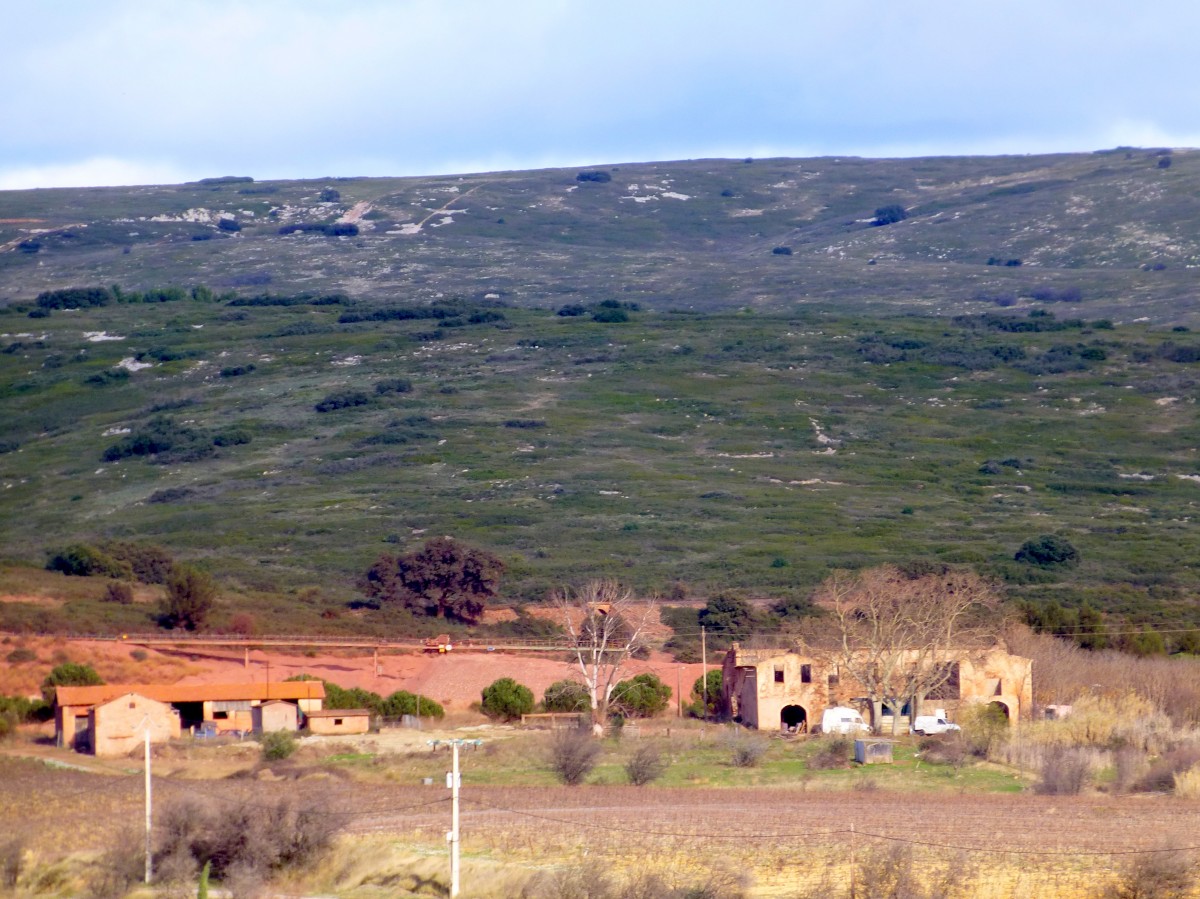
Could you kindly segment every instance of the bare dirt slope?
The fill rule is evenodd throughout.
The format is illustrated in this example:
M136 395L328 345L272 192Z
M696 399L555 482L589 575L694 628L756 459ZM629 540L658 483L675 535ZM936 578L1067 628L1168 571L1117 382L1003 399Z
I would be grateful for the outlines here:
M310 674L346 688L360 687L386 696L399 689L421 694L440 702L450 711L464 710L480 699L481 690L500 677L512 677L530 688L539 699L548 685L563 678L579 678L579 671L561 654L523 654L453 651L445 655L401 652L379 654L377 671L371 651L358 650L295 653L196 648L182 650L139 647L112 641L68 641L37 637L9 639L36 654L34 659L18 663L0 662L0 694L34 695L51 667L64 660L91 664L108 683L145 683L150 682L196 684L270 680L277 681L300 674ZM681 665L656 652L648 661L630 661L625 677L647 672L655 673L674 690L679 682L686 697L702 670L702 665Z

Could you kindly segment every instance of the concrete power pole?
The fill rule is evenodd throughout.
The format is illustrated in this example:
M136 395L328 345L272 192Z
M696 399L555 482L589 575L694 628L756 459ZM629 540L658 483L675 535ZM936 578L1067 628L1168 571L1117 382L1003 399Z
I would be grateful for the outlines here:
M459 895L460 885L460 871L459 794L461 781L459 765L459 743L456 739L452 744L452 772L447 775L448 786L451 790L452 808L452 827L447 836L450 847L451 879L449 896L453 899Z
M149 716L144 720L145 728L144 757L145 781L145 861L144 880L147 885L151 883L153 870L152 861L152 794L151 771L151 740Z
M708 714L707 673L706 638L706 630L704 626L701 626L702 648L702 689L703 699L702 720L707 720Z

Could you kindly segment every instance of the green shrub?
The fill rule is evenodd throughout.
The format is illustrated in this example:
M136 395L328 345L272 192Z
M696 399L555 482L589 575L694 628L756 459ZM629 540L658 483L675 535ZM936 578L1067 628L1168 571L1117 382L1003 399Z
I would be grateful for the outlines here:
M872 224L876 226L881 226L894 223L905 220L908 216L908 211L901 205L895 203L876 208Z
M55 701L56 695L56 688L60 686L77 686L100 685L105 683L100 676L90 665L70 662L64 662L54 667L43 681L41 689L45 702L52 705Z
M284 730L263 733L260 738L262 750L262 756L265 761L279 761L290 757L298 747L298 743L294 733Z
M691 692L692 705L689 711L695 717L711 718L719 714L721 709L723 684L723 674L720 669L716 669L695 680ZM707 706L704 705L707 698Z
M132 587L129 583L122 581L115 581L108 584L106 588L105 595L101 599L105 602L109 602L124 605L128 605L133 603L134 599Z
M507 721L518 719L523 715L532 712L534 705L534 697L532 691L511 678L506 677L497 680L483 690L481 707L483 712L489 717Z
M1016 561L1044 568L1057 567L1072 567L1078 564L1080 558L1078 550L1066 539L1053 535L1042 535L1037 538L1026 541L1013 557Z
M118 561L129 565L135 578L143 584L165 584L174 564L174 560L168 551L157 545L127 541L108 540L98 543L99 548L105 553Z
M403 378L394 378L392 379L386 379L376 382L374 386L375 393L381 396L391 394L399 394L411 392L412 388L412 383L409 379Z
M564 679L553 683L546 689L543 699L543 708L548 712L584 712L590 709L591 700L586 686L576 681Z
M70 576L101 576L122 579L130 578L134 574L130 565L93 546L83 543L70 545L52 554L46 565L47 570L57 571Z
M315 411L323 413L370 404L371 400L369 395L362 391L354 390L341 390L329 394L314 406Z
M668 706L672 691L656 674L644 673L618 683L612 693L611 704L627 717L652 717L665 710Z
M167 592L160 606L160 623L167 628L182 628L190 631L203 628L216 602L217 586L207 573L190 566L176 565L167 579Z
M379 702L377 710L378 714L387 718L397 718L407 715L418 715L424 718L443 718L445 714L444 708L432 699L405 691L399 689Z

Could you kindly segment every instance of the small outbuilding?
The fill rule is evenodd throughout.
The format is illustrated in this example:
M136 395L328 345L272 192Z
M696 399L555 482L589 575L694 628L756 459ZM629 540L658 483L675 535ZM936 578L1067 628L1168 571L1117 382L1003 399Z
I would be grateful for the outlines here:
M309 712L306 716L307 727L312 734L322 735L364 734L369 732L371 712L367 709L333 709Z
M266 733L280 731L297 731L299 727L299 714L297 704L280 700L271 700L251 708L252 722L252 728L255 733Z
M93 707L88 713L87 740L95 756L109 757L124 756L144 745L146 729L150 728L150 743L160 743L179 738L182 733L179 712L168 704L132 692Z

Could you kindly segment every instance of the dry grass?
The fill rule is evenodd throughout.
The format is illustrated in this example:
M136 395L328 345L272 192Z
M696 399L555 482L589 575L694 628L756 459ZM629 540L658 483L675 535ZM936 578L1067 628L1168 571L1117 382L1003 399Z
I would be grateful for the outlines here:
M702 885L715 869L704 861L720 857L723 868L748 874L748 897L844 896L851 864L888 857L896 845L912 847L907 862L921 884L944 884L943 896L1066 898L1114 877L1119 865L1108 852L1155 848L1172 834L1200 831L1200 803L1110 797L1102 802L1074 796L974 795L842 791L827 793L788 788L665 788L657 786L489 787L468 782L463 793L463 896L484 898L532 896L536 872L571 868L586 858L608 868L619 883L644 870L660 875L667 886ZM283 795L311 792L314 784L332 787L322 812L348 828L329 857L307 872L280 871L271 885L286 894L425 896L443 893L447 883L445 832L450 818L444 788L342 780L331 782L319 763L279 772L280 779L160 780L155 795L164 803L201 795L225 807L247 802L267 806ZM81 894L117 834L115 822L137 820L142 807L138 775L99 776L0 758L0 815L5 822L18 821L24 847L19 888L30 894ZM520 740L495 751L521 750ZM953 878L960 871L970 872L965 884Z
M0 659L18 645L35 653L36 659L15 664L7 663L0 665L0 695L38 695L41 684L52 668L64 660L91 665L107 683L174 683L186 677L200 674L205 670L200 665L167 653L114 642L66 642L48 637L22 636L10 638L11 642L0 644ZM135 652L145 655L143 661L133 656Z
M1035 703L1040 706L1059 703L1076 704L1097 693L1119 697L1130 692L1165 713L1176 726L1200 726L1200 659L1185 657L1139 658L1114 651L1088 652L1060 639L1045 635L1036 635L1017 627L1007 637L1010 651L1033 659Z
M1177 797L1194 800L1200 799L1200 764L1186 771L1174 774L1174 792Z

